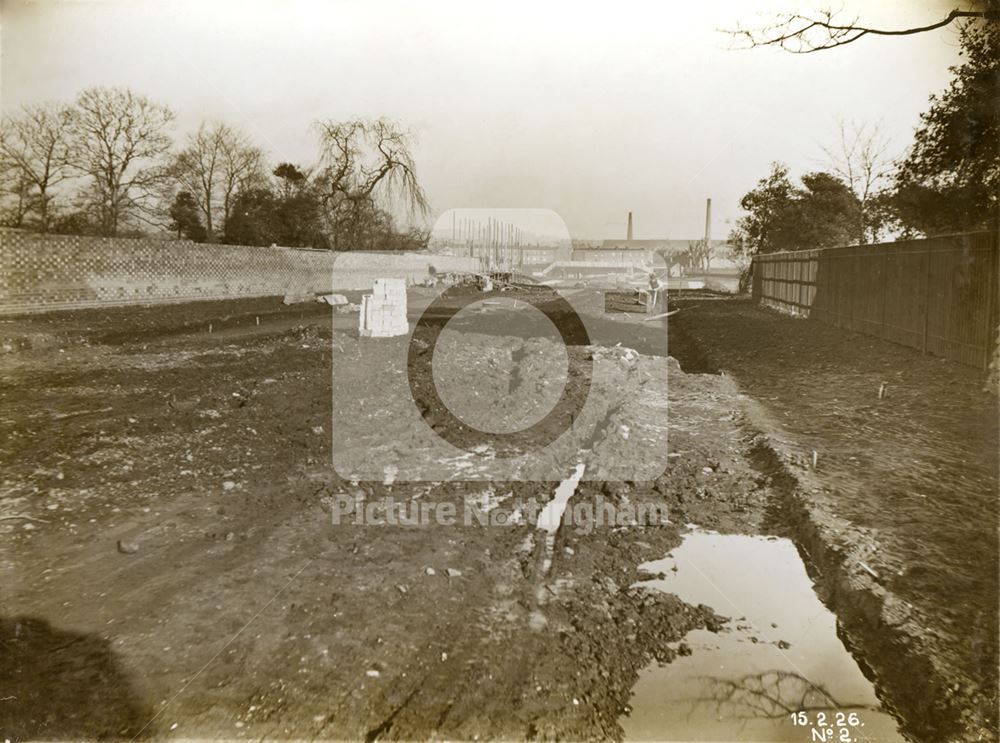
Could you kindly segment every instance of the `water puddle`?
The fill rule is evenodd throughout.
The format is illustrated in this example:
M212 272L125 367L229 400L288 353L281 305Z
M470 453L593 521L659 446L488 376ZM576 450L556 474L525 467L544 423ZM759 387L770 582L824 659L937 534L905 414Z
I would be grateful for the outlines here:
M642 570L667 576L638 584L671 593L692 604L705 604L731 619L722 632L693 631L674 647L680 653L671 663L644 669L634 689L630 714L621 718L626 740L727 741L882 742L903 741L895 720L882 709L873 687L838 637L835 616L819 601L796 549L790 540L695 531L667 558L642 565ZM791 716L800 710L805 712L796 725Z
M552 498L537 517L536 529L545 533L542 549L542 559L540 579L535 594L539 607L543 606L547 601L547 593L550 589L545 582L552 565L556 534L562 522L563 515L570 499L574 494L585 471L585 464L578 463L571 474L558 485ZM543 629L548 623L541 609L535 609L529 617L529 627L536 631ZM531 547L536 543L531 537ZM553 590L554 594L559 595Z
M550 535L554 536L561 523L562 517L569 500L575 492L585 470L585 465L581 463L574 468L573 473L562 481L557 487L552 500L548 502L537 518L536 527L545 531Z
M545 545L545 555L543 563L542 574L546 575L551 567L556 533L561 523L563 514L583 475L585 468L584 464L578 463L572 474L561 482L557 487L552 500L548 502L537 518L536 527L546 532Z

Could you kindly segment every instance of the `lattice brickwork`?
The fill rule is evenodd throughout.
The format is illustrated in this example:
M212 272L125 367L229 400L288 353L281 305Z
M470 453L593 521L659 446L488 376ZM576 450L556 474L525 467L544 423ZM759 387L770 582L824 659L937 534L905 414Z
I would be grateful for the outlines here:
M426 275L428 263L440 270L472 270L472 259L414 254L380 254L336 253L287 248L197 244L187 241L40 235L0 229L0 315L73 308L190 301L370 288L376 276L397 277L415 281Z

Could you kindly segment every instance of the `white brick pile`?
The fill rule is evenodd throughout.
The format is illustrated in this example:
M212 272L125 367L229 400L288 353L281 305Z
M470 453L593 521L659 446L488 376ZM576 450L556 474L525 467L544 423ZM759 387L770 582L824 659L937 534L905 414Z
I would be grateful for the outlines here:
M359 324L360 335L364 337L393 337L407 334L409 330L407 318L406 280L398 278L381 278L375 280L373 293L362 297Z

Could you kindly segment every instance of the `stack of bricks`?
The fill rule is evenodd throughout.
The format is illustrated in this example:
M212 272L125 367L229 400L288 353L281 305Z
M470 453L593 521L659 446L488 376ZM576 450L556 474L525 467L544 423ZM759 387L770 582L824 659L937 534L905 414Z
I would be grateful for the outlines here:
M375 279L373 294L362 296L362 301L359 322L359 332L362 337L393 337L407 334L409 330L407 314L406 284L405 279L391 278Z

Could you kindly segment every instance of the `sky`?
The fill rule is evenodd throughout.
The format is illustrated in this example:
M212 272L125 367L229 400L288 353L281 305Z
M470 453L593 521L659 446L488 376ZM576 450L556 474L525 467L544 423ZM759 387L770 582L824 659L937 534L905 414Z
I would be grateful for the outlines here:
M582 2L403 0L356 2L221 0L2 0L0 91L5 116L27 103L56 99L68 101L89 85L124 85L168 105L178 113L173 135L180 140L203 120L224 120L241 128L267 150L273 162L314 163L318 154L312 121L384 116L398 120L412 132L418 173L432 204L431 222L451 208L544 208L558 212L575 238L624 238L627 211L634 212L635 238L693 238L703 234L705 198L713 199L713 237L724 237L740 213L738 200L778 159L796 175L825 167L824 145L836 144L839 119L880 125L895 154L905 151L929 95L943 89L951 78L948 68L959 60L956 29L896 38L868 38L841 49L798 56L774 49L732 50L731 38L717 29L759 24L773 13L823 7L793 0L688 0ZM943 18L952 4L938 0L835 0L845 14L890 27L920 25Z

